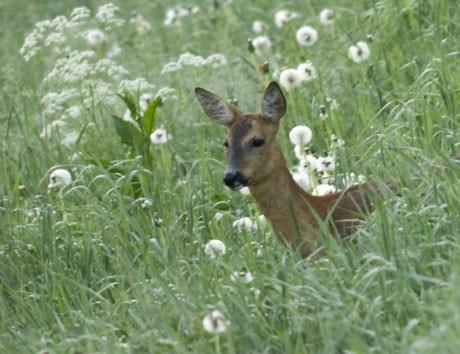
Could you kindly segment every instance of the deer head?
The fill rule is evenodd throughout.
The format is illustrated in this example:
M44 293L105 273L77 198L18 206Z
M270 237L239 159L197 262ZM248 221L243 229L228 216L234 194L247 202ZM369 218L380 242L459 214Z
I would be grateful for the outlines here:
M223 179L224 183L234 191L246 186L250 187L262 182L273 170L279 166L282 155L276 140L276 135L279 127L279 123L286 110L286 100L277 82L271 82L265 90L261 103L261 113L244 113L218 96L202 88L196 88L195 93L198 100L207 116L215 122L224 126L229 130L224 143L227 151L228 166L225 171Z

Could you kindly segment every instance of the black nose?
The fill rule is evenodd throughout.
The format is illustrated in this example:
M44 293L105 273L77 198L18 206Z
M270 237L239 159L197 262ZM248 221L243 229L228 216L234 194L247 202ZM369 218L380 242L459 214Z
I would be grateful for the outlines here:
M229 172L224 175L224 176L223 180L224 184L231 188L234 188L245 184L245 180L243 176L240 172Z

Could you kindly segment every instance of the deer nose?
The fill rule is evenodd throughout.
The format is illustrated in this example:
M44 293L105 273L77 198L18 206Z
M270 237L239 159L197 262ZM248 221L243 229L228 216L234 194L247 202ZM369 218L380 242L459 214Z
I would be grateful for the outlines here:
M224 184L231 188L239 187L240 186L244 185L245 180L242 174L238 171L234 172L233 171L231 172L227 172L224 176L223 180Z

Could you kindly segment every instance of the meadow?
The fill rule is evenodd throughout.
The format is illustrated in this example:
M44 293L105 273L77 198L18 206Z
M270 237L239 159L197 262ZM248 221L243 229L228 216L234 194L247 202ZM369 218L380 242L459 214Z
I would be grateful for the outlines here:
M228 0L182 2L136 0L107 2L95 0L38 1L0 0L0 353L366 353L458 353L460 342L460 169L451 159L460 152L460 4L453 0L308 1ZM197 102L193 89L199 85L229 99L244 111L258 111L263 90L272 79L281 82L289 106L277 137L293 173L303 172L289 135L294 126L308 126L313 136L306 146L309 156L333 156L334 168L327 172L327 188L344 188L350 175L379 181L390 178L400 181L401 192L376 201L376 211L356 230L354 244L345 244L325 234L323 257L306 259L280 243L249 194L228 191L221 182L225 167L224 128L210 122ZM316 172L310 170L310 190L318 186ZM298 78L299 67L308 75Z

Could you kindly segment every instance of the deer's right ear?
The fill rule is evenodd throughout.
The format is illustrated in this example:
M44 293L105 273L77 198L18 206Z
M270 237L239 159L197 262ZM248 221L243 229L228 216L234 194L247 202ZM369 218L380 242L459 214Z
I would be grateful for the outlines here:
M198 87L195 90L195 94L200 104L207 116L219 124L230 127L233 122L238 114L237 109L233 106L227 103L220 97L202 88Z

